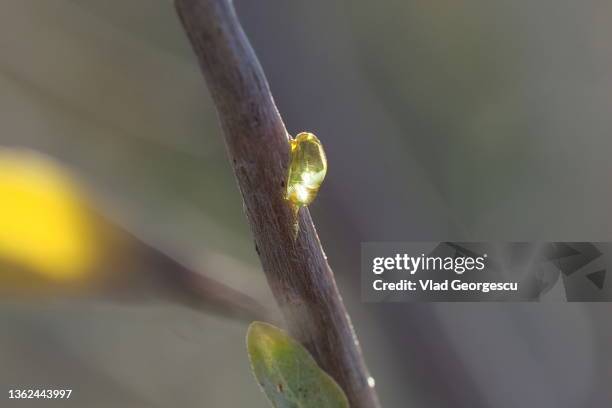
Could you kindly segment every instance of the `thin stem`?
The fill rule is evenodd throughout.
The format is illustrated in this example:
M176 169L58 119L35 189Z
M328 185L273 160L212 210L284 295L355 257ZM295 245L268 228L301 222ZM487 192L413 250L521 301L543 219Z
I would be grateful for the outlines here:
M175 0L177 10L199 62L218 113L224 133L227 150L243 197L245 212L250 223L257 251L270 286L285 318L289 332L311 352L322 368L332 376L344 390L352 408L378 408L379 403L362 356L361 350L307 208L299 210L299 234L295 235L295 218L292 208L284 198L289 151L289 137L272 97L263 71L229 0Z

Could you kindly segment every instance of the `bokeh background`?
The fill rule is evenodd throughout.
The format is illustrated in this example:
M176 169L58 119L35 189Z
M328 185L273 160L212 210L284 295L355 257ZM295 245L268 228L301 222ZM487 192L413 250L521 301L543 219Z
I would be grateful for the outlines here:
M238 13L267 74L275 99L291 133L307 130L316 133L327 147L329 175L311 212L354 323L385 407L604 407L612 405L611 308L606 304L363 304L359 297L359 249L363 241L456 240L493 241L608 241L612 238L611 195L612 5L604 1L537 0L387 1L344 0L296 2L235 0ZM224 148L214 109L170 0L2 0L0 15L0 145L27 147L47 154L70 167L90 192L96 208L114 222L181 259L271 305ZM124 303L111 299L60 299L33 301L6 296L0 306L0 406L8 406L7 389L56 385L75 389L71 401L22 401L19 406L130 407L266 407L267 403L250 374L244 344L247 322L207 309L195 309L153 299ZM120 274L132 274L129 264L116 266Z

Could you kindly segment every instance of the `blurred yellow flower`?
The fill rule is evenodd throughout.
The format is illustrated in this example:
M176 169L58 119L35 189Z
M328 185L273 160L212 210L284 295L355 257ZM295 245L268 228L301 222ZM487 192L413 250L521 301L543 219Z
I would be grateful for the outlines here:
M96 247L91 219L81 197L78 187L68 171L53 159L28 150L0 149L0 261L26 269L38 274L47 279L59 281L76 280L83 277L96 260Z

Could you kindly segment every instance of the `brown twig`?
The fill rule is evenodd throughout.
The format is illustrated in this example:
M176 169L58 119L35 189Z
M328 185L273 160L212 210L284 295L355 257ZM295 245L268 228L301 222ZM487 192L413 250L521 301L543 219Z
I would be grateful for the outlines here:
M197 270L188 266L157 248L139 241L140 259L146 267L147 280L160 286L158 290L159 296L163 295L168 299L178 304L184 305L197 310L209 311L233 318L245 320L272 318L272 316L264 306L249 294L221 282L207 275L206 271ZM157 279L152 279L153 275Z
M265 75L239 23L230 0L175 0L176 8L194 50L216 106L225 136L226 145L243 198L245 210L254 236L255 245L272 291L284 316L290 333L307 347L324 370L328 372L344 389L353 408L379 408L378 398L370 380L359 346L307 208L303 208L299 213L299 235L295 236L295 215L284 197L289 148L287 131L273 101Z

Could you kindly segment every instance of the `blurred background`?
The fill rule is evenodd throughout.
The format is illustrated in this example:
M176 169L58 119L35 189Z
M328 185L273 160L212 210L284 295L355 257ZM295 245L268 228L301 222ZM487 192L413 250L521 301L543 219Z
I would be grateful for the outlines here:
M327 180L311 210L385 407L603 407L612 405L611 307L606 304L363 304L359 297L359 250L364 241L457 240L490 241L608 241L612 239L611 137L612 67L612 5L604 1L537 0L387 1L344 0L296 2L234 0L239 15L266 72L275 98L291 134L306 130L316 133L325 145L330 167ZM253 246L212 104L170 0L3 0L0 15L0 143L9 157L33 157L18 147L46 154L35 157L62 170L87 198L87 213L93 210L113 236L128 231L129 238L90 241L107 257L103 269L121 277L139 276L125 293L113 286L101 297L24 297L5 280L0 308L0 384L5 394L9 388L64 387L74 389L71 400L45 402L48 406L101 407L267 407L267 403L249 372L243 337L250 317L227 312L226 305L253 312L251 300L276 312ZM163 277L169 262L159 251L249 298L226 297L212 307L184 302L184 288L169 297ZM53 276L21 262L30 255L12 256L0 233L0 264L6 276ZM23 208L7 193L0 197L0 208ZM23 215L23 234L40 225ZM42 403L35 400L19 402L23 407ZM9 224L0 215L0 230Z

